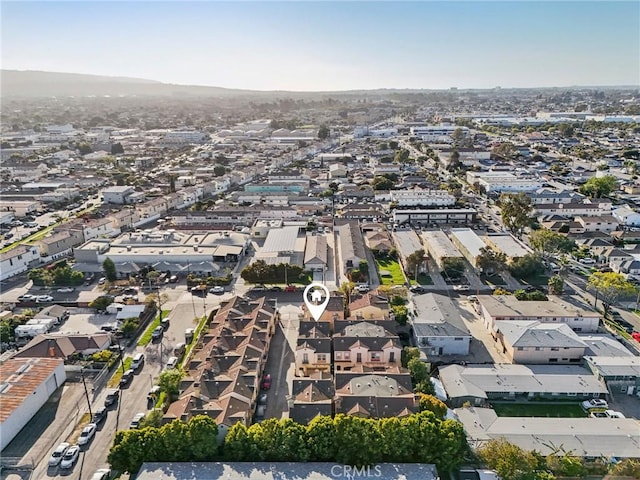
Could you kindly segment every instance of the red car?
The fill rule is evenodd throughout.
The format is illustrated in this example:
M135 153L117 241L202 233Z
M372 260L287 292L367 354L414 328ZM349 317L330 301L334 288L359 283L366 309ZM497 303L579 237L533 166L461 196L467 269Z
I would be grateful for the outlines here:
M640 332L633 332L631 335L633 339L639 342L640 342Z
M285 292L295 292L297 291L297 287L294 285L287 285L285 288Z
M261 388L264 390L269 390L271 386L271 376L270 374L266 374L263 379L262 381Z

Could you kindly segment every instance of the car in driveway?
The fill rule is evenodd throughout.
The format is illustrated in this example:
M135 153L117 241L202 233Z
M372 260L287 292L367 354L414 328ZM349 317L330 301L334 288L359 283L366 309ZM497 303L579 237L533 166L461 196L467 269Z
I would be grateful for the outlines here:
M130 424L130 429L135 429L139 428L141 422L144 417L145 417L145 413L137 413L133 418Z
M74 466L77 461L79 457L80 449L79 445L72 445L66 452L62 458L60 465L60 469L70 469Z
M59 465L64 455L70 447L70 443L64 442L59 444L56 448L52 453L48 461L48 465L53 467Z
M223 294L225 291L224 287L220 286L215 286L209 289L209 293L216 294Z
M608 404L605 399L594 398L592 399L583 401L581 404L582 408L586 411L598 410L605 411L608 409Z
M78 439L77 444L81 446L88 444L92 440L95 435L98 426L94 423L89 423L82 431Z
M153 339L151 340L159 340L163 336L164 328L160 325L153 330L151 338Z

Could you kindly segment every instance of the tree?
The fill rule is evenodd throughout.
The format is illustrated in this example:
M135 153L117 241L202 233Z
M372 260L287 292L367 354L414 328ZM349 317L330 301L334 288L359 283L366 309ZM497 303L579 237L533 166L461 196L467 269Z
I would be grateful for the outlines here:
M611 475L620 476L624 476L634 478L640 478L640 460L632 459L624 459L618 463L613 467L611 471Z
M329 136L330 132L329 128L325 125L321 125L318 131L318 138L322 140L327 139Z
M376 427L376 421L372 419L362 418L349 415L339 414L334 418L335 430L335 449L336 453L335 460L340 463L361 466L374 464L380 456L382 451L382 439L379 431Z
M524 480L533 478L534 473L538 468L539 462L535 455L531 452L524 450L518 446L510 443L504 439L492 439L483 444L477 451L478 455L485 464L490 468L496 471L499 477L505 480Z
M94 308L98 310L105 310L107 306L113 303L113 298L109 296L101 296L96 298L91 302L87 305L91 308Z
M505 253L501 251L497 251L488 247L483 247L476 259L476 264L482 273L487 274L494 274L492 273L503 271L506 267L507 258Z
M413 277L416 281L421 268L424 264L425 260L425 251L422 249L420 249L407 256L406 260L407 270L408 275Z
M451 153L449 159L446 169L451 172L459 169L462 165L460 161L460 155L457 149L454 149Z
M553 275L548 281L548 288L549 294L556 295L561 295L563 291L564 285L564 280L558 275Z
M106 258L103 263L103 269L106 279L111 282L117 280L117 273L116 268L114 263L110 258Z
M457 279L463 274L466 269L466 264L463 258L455 257L450 257L443 260L443 273L445 277Z
M169 401L175 401L179 394L179 390L180 382L182 377L182 373L177 369L172 369L168 370L165 370L160 373L158 381L161 391L165 392L165 394L169 397Z
M548 258L549 256L561 253L568 253L572 251L576 248L575 242L571 239L558 233L544 229L540 229L531 232L529 236L529 242L532 247L541 254L543 258Z
M224 166L220 165L215 165L213 171L215 176L217 177L222 176L226 173L226 169Z
M560 135L566 138L569 138L573 136L574 132L574 128L571 124L567 123L561 123L557 128Z
M310 461L325 462L333 460L336 454L335 449L335 425L333 419L327 416L316 416L309 424L307 428L307 437L309 448L309 453Z
M177 176L174 174L170 174L169 177L169 192L171 193L175 193L176 191L176 180Z
M499 203L501 210L501 217L507 229L520 239L525 228L531 226L532 222L531 214L533 209L530 198L523 192L515 193L504 193L500 196Z
M464 141L466 136L464 130L463 132L462 128L458 127L453 131L452 135L453 145L457 147L461 146Z
M381 176L376 176L372 182L373 189L377 191L384 190L390 190L394 188L395 182L387 177Z
M111 149L111 154L114 155L120 154L124 154L124 149L121 143L117 142L119 143L112 144Z
M93 152L91 145L87 143L81 143L77 145L78 150L81 155L85 155L89 154Z
M579 192L591 198L599 198L610 195L617 187L617 180L615 176L611 175L607 175L600 177L592 177L583 185L579 188Z
M429 369L426 363L422 361L418 358L413 358L407 362L407 367L411 375L412 379L414 385L418 385L419 383L429 379Z
M509 271L517 278L529 278L544 273L545 267L539 255L535 253L531 254L527 254L522 257L515 259L509 267Z
M505 142L498 145L492 149L492 153L505 159L513 159L516 155L517 151L515 147L511 142Z
M594 272L589 278L587 287L595 291L594 309L595 308L599 297L602 301L605 314L608 314L610 306L616 302L620 296L636 294L637 288L621 274L613 272Z
M442 419L444 418L447 412L447 406L440 400L433 395L425 394L418 394L419 402L419 407L420 411L430 411L434 413L437 418Z

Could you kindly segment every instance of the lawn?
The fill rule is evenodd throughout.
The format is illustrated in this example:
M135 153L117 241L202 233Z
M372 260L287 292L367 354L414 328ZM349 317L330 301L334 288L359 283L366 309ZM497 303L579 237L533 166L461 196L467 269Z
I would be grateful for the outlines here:
M118 387L121 378L123 373L123 367L119 362L118 366L113 375L108 382L108 388L114 388ZM130 369L133 359L132 357L126 357L123 361L125 371Z
M416 281L412 279L410 280L410 284L413 285L423 285L421 286L429 285L433 285L433 282L430 276L426 274L422 273L420 274L419 274Z
M144 346L148 345L152 338L152 334L154 329L160 325L161 320L158 314L156 317L150 324L145 331L141 336L137 344L139 346ZM170 311L171 310L162 310L162 318L166 318Z
M506 283L503 278L499 275L498 274L495 274L491 275L485 275L481 276L481 280L486 284L490 286L501 286L506 285Z
M203 316L199 321L197 328L195 329L193 337L191 341L187 346L183 358L183 360L188 357L193 347L197 342L201 332L205 327L207 323L208 316Z
M497 415L503 417L550 417L573 418L580 418L588 416L580 406L578 401L575 403L564 404L560 403L549 404L531 403L508 403L492 404Z
M396 260L388 259L376 259L376 264L382 285L405 285L405 278L400 265Z

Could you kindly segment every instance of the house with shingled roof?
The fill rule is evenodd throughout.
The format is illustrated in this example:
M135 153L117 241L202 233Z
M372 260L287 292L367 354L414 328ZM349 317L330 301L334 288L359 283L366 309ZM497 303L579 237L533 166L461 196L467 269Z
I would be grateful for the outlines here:
M323 371L330 372L331 368L331 344L332 342L329 324L325 322L305 321L300 321L299 331L295 354L296 375L303 376L307 376L313 372L319 372Z

